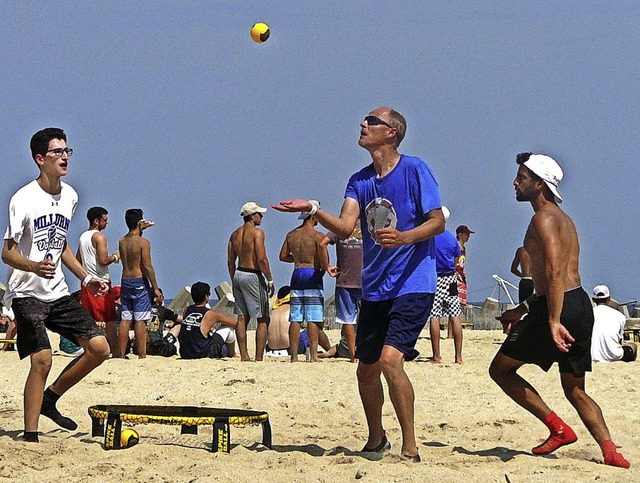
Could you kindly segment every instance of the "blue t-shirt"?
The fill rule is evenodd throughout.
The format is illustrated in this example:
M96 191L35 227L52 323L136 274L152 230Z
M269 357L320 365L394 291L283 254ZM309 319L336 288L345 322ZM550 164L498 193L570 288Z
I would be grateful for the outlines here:
M449 231L446 230L435 237L436 251L436 271L438 275L451 274L455 272L455 258L460 257L461 253L460 246L455 236Z
M406 245L396 248L382 248L371 234L377 229L392 226L401 231L407 231L420 225L424 222L429 211L442 208L437 183L430 168L421 158L402 155L396 167L383 178L377 178L373 163L353 175L347 185L345 196L355 199L359 203L363 242L363 264L362 283L363 299L371 301L389 300L408 293L435 293L436 287L435 254L435 243L433 238L414 244Z

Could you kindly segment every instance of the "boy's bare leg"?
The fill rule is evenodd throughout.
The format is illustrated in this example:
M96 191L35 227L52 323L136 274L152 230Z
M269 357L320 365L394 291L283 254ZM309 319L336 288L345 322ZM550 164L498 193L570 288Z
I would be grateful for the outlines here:
M256 350L255 361L262 361L264 356L265 349L267 341L268 332L268 328L270 321L270 317L262 317L257 319L256 338Z
M247 344L246 321L245 317L239 314L237 321L236 332L236 336L239 350L241 358L241 361L251 361L248 351Z
M106 334L108 343L112 354L114 358L122 357L120 350L118 338L118 326L116 321L108 321L105 323L106 329Z
M47 378L51 368L52 362L52 353L50 349L45 349L32 354L30 357L31 367L25 384L24 393L24 412L25 432L37 432L40 412L42 404L43 394Z
M76 358L69 363L50 387L45 390L41 403L40 415L41 414L49 418L57 424L67 430L73 430L77 429L77 424L71 419L62 415L57 409L56 404L59 398L105 360L109 357L109 346L104 336L98 336L91 339L78 339L77 342L83 347L84 351L82 355Z
M291 322L290 324L288 334L289 332L290 354L290 358L291 362L298 362L298 347L300 339L300 330L301 324L296 322Z
M310 358L310 362L318 362L318 356L317 358L318 350L318 340L321 323L315 323L311 322L307 324L307 329L309 342Z
M463 331L461 319L458 317L449 317L449 324L453 333L455 353L455 363L460 364L463 362L462 355Z
M118 343L119 349L118 356L114 353L113 357L117 357L124 358L126 354L126 351L129 340L129 332L131 324L131 320L122 320L119 325L118 332Z
M349 348L351 359L351 363L356 361L355 355L356 341L356 324L342 324L341 335L344 336L346 341Z
M437 364L441 363L440 344L440 319L436 318L430 318L430 336L433 356L431 362Z
M85 377L89 373L107 359L109 355L109 346L104 336L99 336L89 339L78 339L77 343L82 346L84 350L83 354L73 360L68 364L50 387L56 395L61 396L72 387Z
M147 330L146 325L147 321L135 321L134 330L135 338L138 354L139 359L146 358L147 350Z
M320 327L318 338L318 343L319 347L321 347L326 351L328 351L332 349L332 347L329 339L326 333L323 329L322 324Z

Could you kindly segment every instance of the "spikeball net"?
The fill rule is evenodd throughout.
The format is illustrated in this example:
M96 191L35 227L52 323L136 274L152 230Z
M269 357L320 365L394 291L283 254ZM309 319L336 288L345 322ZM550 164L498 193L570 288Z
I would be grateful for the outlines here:
M262 425L262 444L271 449L271 429L268 414L260 411L183 406L147 406L125 405L96 405L88 408L88 412L92 420L92 436L104 436L105 449L121 449L121 432L122 422L137 424L152 424L181 425L181 434L197 434L199 425L213 425L212 452L229 452L231 444L230 437L230 426Z

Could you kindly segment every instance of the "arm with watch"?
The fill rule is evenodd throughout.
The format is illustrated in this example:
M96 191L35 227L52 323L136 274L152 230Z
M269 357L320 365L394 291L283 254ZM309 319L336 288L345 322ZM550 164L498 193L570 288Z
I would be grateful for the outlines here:
M61 257L63 263L78 279L82 281L82 285L98 296L104 296L107 292L109 288L108 284L101 280L91 275L84 269L82 265L77 259L70 247L66 242Z
M349 237L353 231L360 214L358 202L354 198L346 197L343 203L339 217L332 215L325 211L320 209L320 203L315 200L308 200L298 199L281 201L279 204L271 204L273 209L283 212L307 212L313 215L321 225L337 235L340 239L345 239Z
M96 251L97 259L100 264L105 267L113 263L118 263L120 259L118 250L111 255L108 254L108 248L106 236L100 232L95 232L92 237L92 243L94 244Z

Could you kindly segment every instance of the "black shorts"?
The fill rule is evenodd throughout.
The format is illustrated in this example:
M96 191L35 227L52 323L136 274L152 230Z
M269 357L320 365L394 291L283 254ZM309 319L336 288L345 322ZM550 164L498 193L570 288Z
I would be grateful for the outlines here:
M76 343L80 339L89 339L102 335L95 322L75 297L65 296L57 300L50 302L43 302L33 297L19 298L13 299L12 303L18 331L17 344L18 352L21 359L41 350L52 349L46 330L47 328Z
M534 302L530 303L530 312L521 320L514 324L509 335L501 347L500 352L509 357L522 362L536 364L547 372L554 362L558 362L560 373L570 373L577 377L584 377L585 373L592 370L590 348L594 319L592 306L589 297L582 288L578 288L565 292L563 308L561 315L561 322L575 340L571 345L569 352L562 352L558 349L553 341L548 323L548 309L546 296L541 296Z
M626 362L631 362L635 360L634 353L632 347L631 347L627 345L622 345L623 351L623 356L621 360L621 361Z
M520 279L518 289L518 299L519 303L522 303L534 293L534 281L530 278L526 277Z
M220 358L225 357L226 353L226 346L224 341L220 335L214 332L211 337L211 342L207 356L209 358Z
M405 355L405 360L410 361L416 358L420 354L415 348L418 338L428 319L434 300L434 293L410 293L390 300L380 301L372 301L362 300L356 337L356 358L365 364L374 364L379 360L384 345L392 346Z

